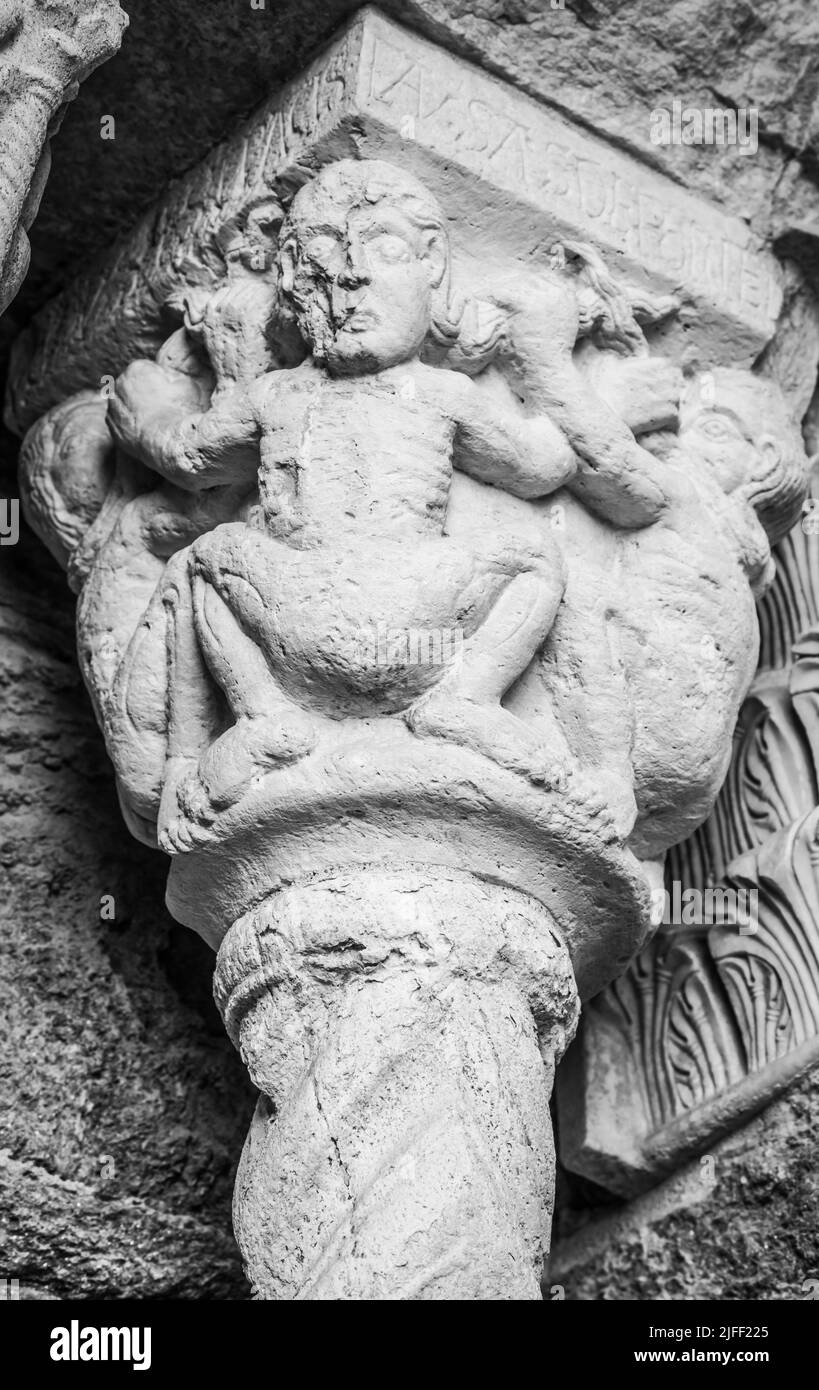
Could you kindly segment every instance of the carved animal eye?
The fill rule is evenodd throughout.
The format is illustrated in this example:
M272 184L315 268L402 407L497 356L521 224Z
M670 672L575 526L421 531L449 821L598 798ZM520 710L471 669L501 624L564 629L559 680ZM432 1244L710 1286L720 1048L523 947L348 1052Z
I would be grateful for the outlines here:
M411 257L410 249L405 241L399 236L386 232L381 232L367 241L367 252L369 256L389 264L409 261Z
M699 422L699 429L706 439L715 442L727 442L739 439L740 435L736 428L729 422L723 418L717 417L711 417Z

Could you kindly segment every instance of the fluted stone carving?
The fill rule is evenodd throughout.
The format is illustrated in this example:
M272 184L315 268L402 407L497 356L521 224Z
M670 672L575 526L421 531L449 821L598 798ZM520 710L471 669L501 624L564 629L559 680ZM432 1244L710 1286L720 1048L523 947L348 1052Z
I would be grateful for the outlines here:
M27 270L29 259L28 230L36 215L50 167L50 137L56 132L68 103L73 99L82 80L118 49L127 18L115 0L0 0L0 314L4 311L17 292Z
M111 257L101 284L78 283L19 350L9 406L26 433L20 486L27 514L77 590L79 657L115 769L124 815L134 835L170 854L169 907L217 950L216 998L261 1096L236 1183L235 1230L259 1298L536 1298L552 1205L553 1155L548 1105L554 1069L576 1025L577 1005L619 975L650 933L650 897L664 852L709 814L730 757L731 733L757 664L756 598L772 580L770 543L789 527L804 498L806 460L788 403L773 377L749 369L772 335L783 292L780 269L743 227L673 190L655 217L645 209L664 183L618 155L612 207L589 208L568 175L605 157L597 143L572 130L547 170L535 135L558 134L535 105L366 11L304 79L199 171ZM509 139L453 135L451 103L467 101L517 113ZM723 256L700 261L693 243L707 226ZM513 196L508 163L515 150L525 176ZM732 294L731 264L743 266L743 294Z

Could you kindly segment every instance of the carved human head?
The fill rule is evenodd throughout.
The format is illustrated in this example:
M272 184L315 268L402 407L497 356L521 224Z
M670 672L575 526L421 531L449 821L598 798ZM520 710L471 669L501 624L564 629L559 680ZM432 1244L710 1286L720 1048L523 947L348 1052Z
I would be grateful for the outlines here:
M353 375L380 370L417 357L431 336L443 342L457 333L448 318L449 246L443 214L434 198L414 177L383 161L342 160L326 167L297 193L281 231L281 293L291 306L299 328L313 355L335 375Z
M782 537L798 520L806 488L809 467L801 432L790 411L784 395L775 381L744 370L715 369L690 380L684 393L680 413L680 439L686 449L711 470L726 493L740 492L753 507L773 544Z

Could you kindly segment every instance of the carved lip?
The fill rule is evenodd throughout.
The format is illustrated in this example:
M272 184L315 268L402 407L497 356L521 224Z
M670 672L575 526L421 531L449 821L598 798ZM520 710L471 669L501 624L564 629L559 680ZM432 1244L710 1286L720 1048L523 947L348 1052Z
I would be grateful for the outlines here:
M346 332L358 333L370 327L376 326L379 321L373 310L356 308L341 322L337 330L337 335Z

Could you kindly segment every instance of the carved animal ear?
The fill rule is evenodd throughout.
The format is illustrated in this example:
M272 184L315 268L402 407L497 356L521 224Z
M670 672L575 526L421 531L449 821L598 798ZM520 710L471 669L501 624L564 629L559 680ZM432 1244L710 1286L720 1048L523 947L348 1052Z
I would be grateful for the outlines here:
M788 441L766 433L759 438L755 448L760 460L751 478L740 490L755 511L771 542L775 543L787 533L799 518L807 485L807 460L798 443L793 447L789 447Z
M214 233L213 242L216 251L225 267L238 261L248 270L262 272L269 270L274 263L278 246L278 236L284 215L282 207L277 198L266 195L247 204Z

